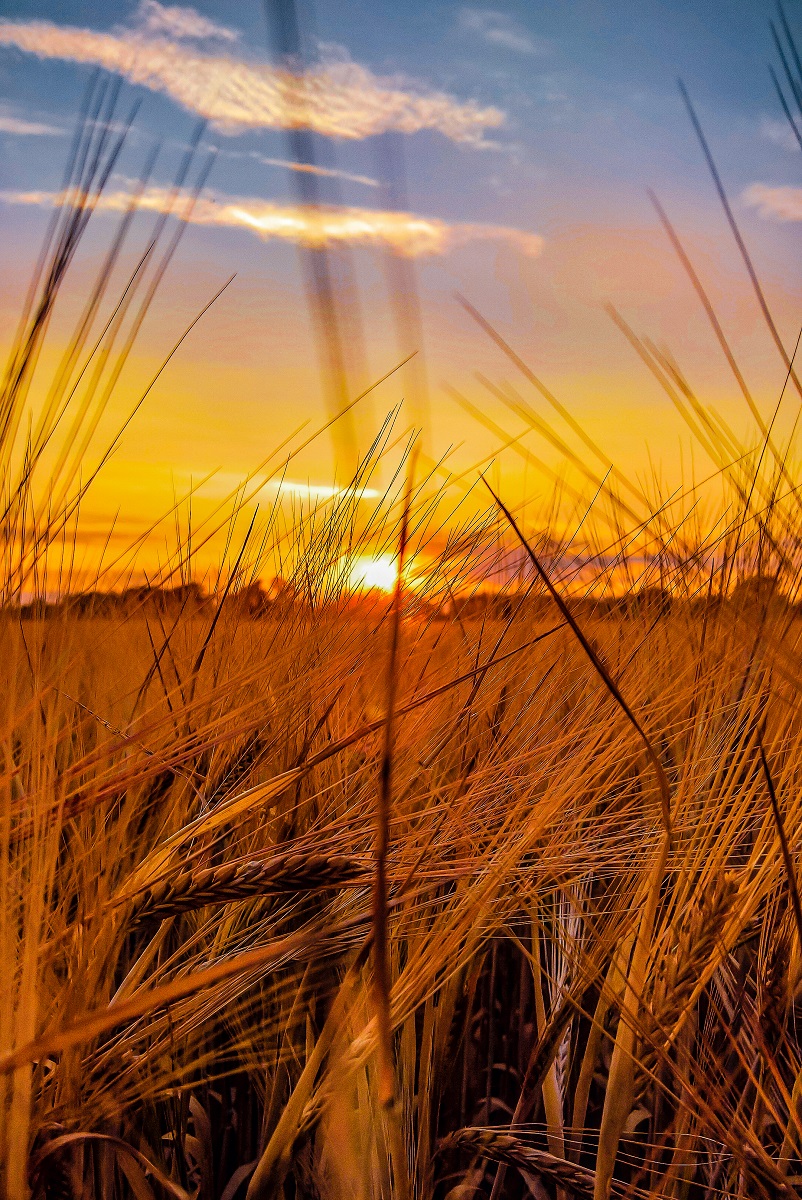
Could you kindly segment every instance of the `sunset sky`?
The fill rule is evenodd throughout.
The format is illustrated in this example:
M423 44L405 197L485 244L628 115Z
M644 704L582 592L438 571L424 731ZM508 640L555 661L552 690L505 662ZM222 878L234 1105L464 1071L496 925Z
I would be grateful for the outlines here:
M671 477L686 456L690 434L603 308L610 301L638 333L669 349L698 394L748 439L748 413L646 193L653 188L684 240L764 413L770 413L783 385L784 366L770 342L676 86L680 76L693 99L785 343L792 349L800 320L799 225L802 209L799 151L775 95L766 64L778 62L769 27L775 8L758 0L575 0L481 4L323 0L300 10L309 83L301 99L276 68L276 47L259 0L231 0L188 7L67 0L3 0L0 21L0 304L3 345L8 343L63 170L76 114L94 66L123 74L119 117L141 98L134 129L75 267L72 288L51 333L50 363L153 141L163 139L132 245L142 243L200 116L207 120L198 161L214 146L218 152L207 185L100 434L113 429L187 323L232 272L236 279L188 339L133 422L89 505L91 520L118 508L133 528L184 486L216 469L207 494L225 491L307 418L309 433L328 413L297 246L330 246L333 271L354 283L336 301L352 347L347 385L351 395L391 369L409 348L394 316L393 294L417 284L430 412L418 411L411 368L402 368L355 410L358 444L365 449L388 410L406 398L395 429L427 425L427 449L460 470L493 451L494 437L460 407L444 385L460 392L511 438L524 430L522 421L474 378L478 370L497 386L512 383L573 447L580 443L453 298L462 292L500 332L613 460L632 475L647 475L650 457ZM287 123L309 126L325 223L301 209ZM327 433L292 463L292 478L325 487L338 475L335 444ZM507 450L497 470L511 494L549 488ZM560 456L531 433L524 444L552 465ZM800 6L789 3L789 20L802 33Z

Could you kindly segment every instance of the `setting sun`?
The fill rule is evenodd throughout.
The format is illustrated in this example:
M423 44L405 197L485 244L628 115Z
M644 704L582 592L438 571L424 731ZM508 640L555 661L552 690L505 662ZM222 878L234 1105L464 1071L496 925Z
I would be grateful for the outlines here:
M348 577L348 585L350 589L356 591L377 590L390 593L395 589L398 576L398 565L396 556L384 554L375 557L367 556L359 556L349 564Z

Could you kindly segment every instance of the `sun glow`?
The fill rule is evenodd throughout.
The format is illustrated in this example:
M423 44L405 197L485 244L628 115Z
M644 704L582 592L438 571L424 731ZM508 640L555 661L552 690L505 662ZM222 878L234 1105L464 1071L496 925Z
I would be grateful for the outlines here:
M367 556L359 556L348 564L348 585L351 590L358 591L377 590L391 594L395 589L398 577L398 562L396 557L390 554L384 554L375 557Z

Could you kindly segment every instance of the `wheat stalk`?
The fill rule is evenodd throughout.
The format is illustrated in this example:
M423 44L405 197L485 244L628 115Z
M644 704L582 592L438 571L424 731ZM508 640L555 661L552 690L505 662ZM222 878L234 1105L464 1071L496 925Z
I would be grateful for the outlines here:
M701 905L692 916L689 927L681 933L659 996L654 999L651 1007L644 1010L643 1020L644 1030L641 1040L640 1066L647 1077L651 1077L663 1056L667 1054L684 1020L689 1014L688 1001L704 969L708 964L720 940L721 931L738 892L738 878L732 872L721 877L712 893L705 896Z
M310 853L290 853L267 861L257 860L222 864L216 867L183 871L172 877L158 882L134 898L130 918L133 923L163 919L210 905L246 899L313 891L332 887L353 886L368 882L366 865L358 859L345 855Z
M466 1127L449 1135L440 1142L439 1148L442 1152L462 1150L505 1165L514 1167L525 1173L537 1175L545 1181L556 1185L578 1198L593 1197L595 1182L595 1173L586 1168L557 1157L545 1151L526 1145L513 1135L490 1128Z

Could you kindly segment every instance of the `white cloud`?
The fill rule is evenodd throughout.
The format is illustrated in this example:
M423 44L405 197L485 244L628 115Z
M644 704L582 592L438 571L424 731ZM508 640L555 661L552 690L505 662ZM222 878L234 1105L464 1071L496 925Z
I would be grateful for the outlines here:
M506 117L499 109L461 101L408 79L379 77L348 58L319 63L300 76L258 60L188 42L186 32L176 37L175 26L187 30L190 14L204 21L194 10L163 8L151 1L137 27L105 33L43 21L19 22L0 20L0 47L12 47L45 59L56 59L97 66L120 74L132 83L162 94L226 132L263 128L286 129L304 127L326 136L356 139L392 130L409 134L432 129L455 141L483 146L487 129L500 127ZM148 13L159 18L157 33L148 22ZM224 31L215 25L214 37L219 41Z
M5 134L17 136L61 136L64 131L55 126L37 121L33 121L17 116L6 106L0 105L0 134Z
M189 212L176 205L171 189L153 186L146 189L137 203L140 211L169 212L197 225L243 229L265 240L281 240L317 249L339 244L389 249L406 257L441 255L472 241L502 241L533 257L540 253L543 243L539 236L509 227L471 223L451 223L410 213L386 211L354 207L311 207L270 203L257 198L238 198L209 192L200 197ZM45 191L0 191L0 200L12 204L54 207L65 199L60 193ZM127 189L103 193L95 206L101 211L124 212L130 204L132 193Z
M762 216L789 222L802 221L802 188L783 186L772 187L756 182L744 191L742 198L747 204L758 209Z
M760 129L761 134L764 138L785 149L799 154L800 146L788 121L774 118L764 117L761 122Z
M460 27L464 32L477 35L486 42L520 54L533 55L545 53L550 47L544 39L536 38L529 34L520 23L505 14L493 9L466 6L460 9L458 17Z
M151 37L165 36L178 40L215 40L233 43L239 40L239 33L221 25L203 16L191 7L173 6L163 6L156 0L141 0L131 22L134 28Z

